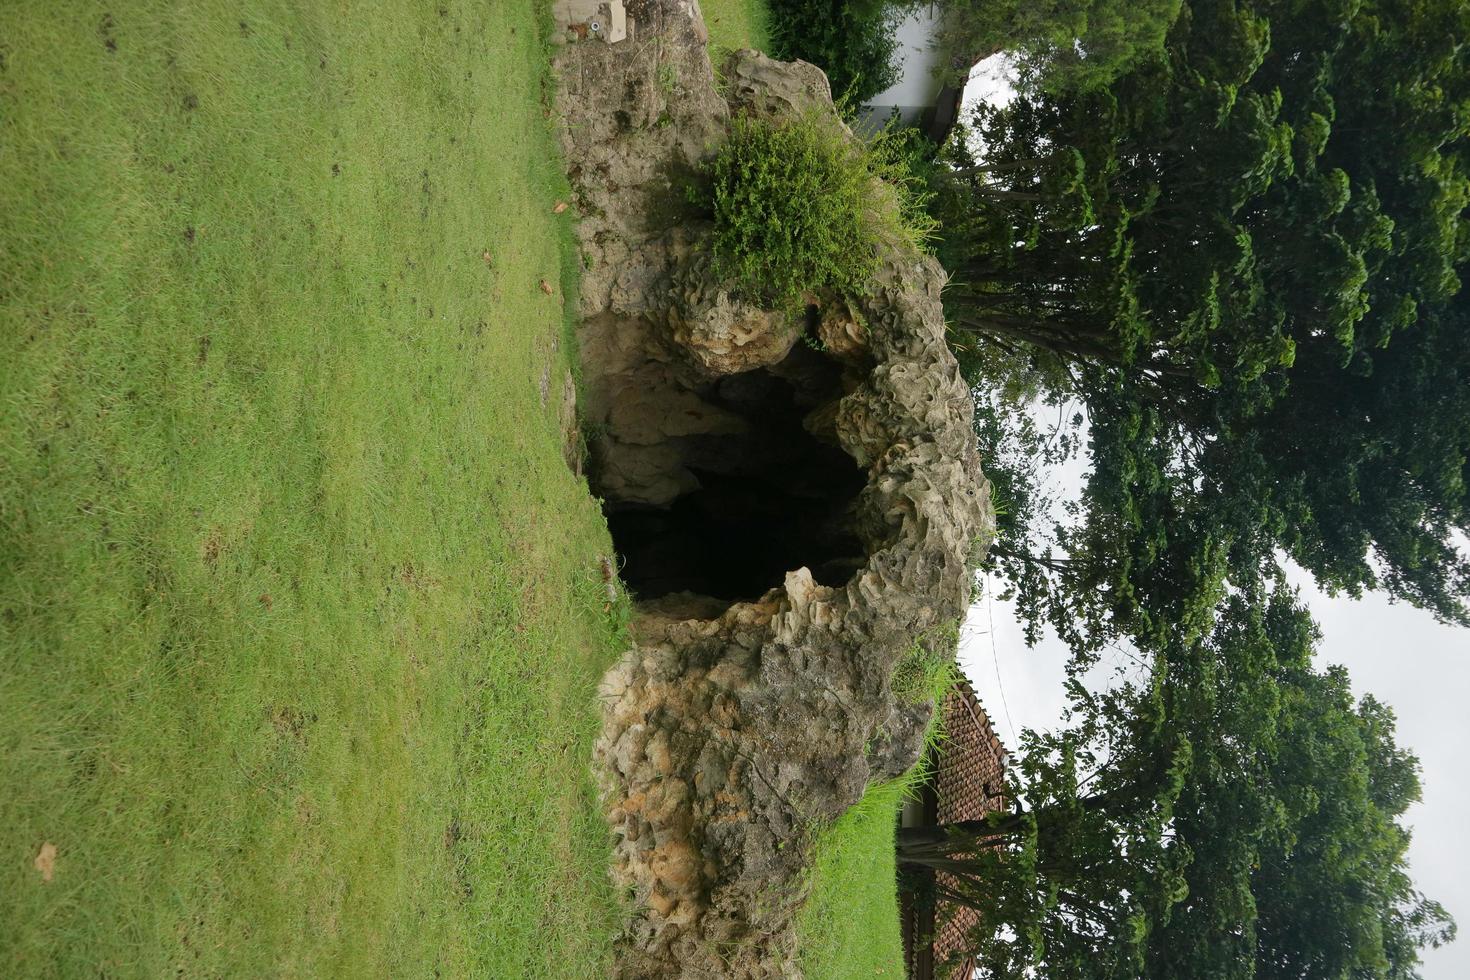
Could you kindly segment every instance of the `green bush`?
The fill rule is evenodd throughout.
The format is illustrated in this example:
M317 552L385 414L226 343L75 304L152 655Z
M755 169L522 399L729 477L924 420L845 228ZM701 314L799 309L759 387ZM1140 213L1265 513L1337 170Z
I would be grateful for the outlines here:
M895 58L897 43L895 32L901 11L886 0L770 0L772 54L783 60L806 60L826 71L835 98L840 102L857 107L897 82L901 72Z
M849 295L864 294L876 269L879 242L891 237L920 245L931 229L920 200L908 189L911 182L902 156L891 151L892 141L882 137L868 145L849 138L832 120L812 115L779 123L744 116L735 118L728 140L704 171L705 180L691 195L712 213L716 228L713 243L715 271L756 299L779 306L797 306L805 294L826 289Z
M947 623L915 639L910 648L896 663L890 681L892 691L901 702L908 704L931 702L938 706L962 676L956 662L959 633L958 623Z
M1105 86L1133 66L1162 50L1166 34L1180 13L1181 0L941 0L943 23L939 46L956 65L968 65L997 51L1012 51L1022 86L1054 92L1081 91Z

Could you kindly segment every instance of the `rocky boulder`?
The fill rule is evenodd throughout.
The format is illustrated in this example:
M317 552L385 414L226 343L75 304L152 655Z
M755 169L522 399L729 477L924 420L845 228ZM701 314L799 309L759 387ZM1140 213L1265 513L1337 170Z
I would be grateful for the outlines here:
M608 44L560 3L565 43L557 52L562 139L578 207L585 265L579 334L592 487L602 497L627 584L637 597L632 648L603 682L604 730L595 755L616 846L614 876L636 895L617 964L621 977L796 977L792 920L801 903L811 835L858 800L869 783L896 775L916 761L930 709L896 699L889 684L894 665L916 642L961 617L968 598L970 555L994 533L989 494L975 451L969 392L946 345L940 294L945 275L933 259L898 245L887 247L867 295L812 297L804 319L750 305L710 272L707 223L688 205L685 189L700 163L718 148L733 114L822 113L840 127L821 71L743 51L712 72L697 4L689 0L627 2L625 40Z

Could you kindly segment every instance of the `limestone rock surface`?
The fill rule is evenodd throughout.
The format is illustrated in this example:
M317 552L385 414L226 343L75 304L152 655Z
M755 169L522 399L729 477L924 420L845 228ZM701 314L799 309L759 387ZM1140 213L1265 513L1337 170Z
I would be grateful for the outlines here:
M707 226L683 193L698 165L718 148L733 114L824 113L839 127L825 77L812 65L780 63L745 50L713 73L694 0L628 0L628 39L614 44L582 39L570 23L557 57L562 141L580 213L579 237L585 260L579 331L593 487L604 498L620 552L627 541L629 584L642 595L632 629L634 645L603 681L604 727L595 758L615 843L615 877L636 896L617 961L619 977L761 978L797 976L793 931L812 834L858 800L869 783L898 774L916 760L930 708L901 703L889 687L893 666L918 640L960 617L967 603L972 549L994 532L988 489L976 454L969 392L945 343L940 266L912 249L888 246L866 296L815 298L809 346L789 316L748 305L709 272ZM722 520L724 537L698 537Z

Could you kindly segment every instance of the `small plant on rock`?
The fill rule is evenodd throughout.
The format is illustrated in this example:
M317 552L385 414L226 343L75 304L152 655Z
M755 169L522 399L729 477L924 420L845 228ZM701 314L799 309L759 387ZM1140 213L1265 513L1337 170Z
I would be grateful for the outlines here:
M957 623L948 623L917 638L910 648L896 664L890 681L892 690L900 702L907 704L931 702L938 706L962 676L955 660L959 634Z
M853 295L865 293L877 268L879 243L893 238L919 244L930 234L921 208L912 206L907 169L899 157L888 151L884 137L868 145L851 138L835 120L813 114L778 122L743 115L734 119L729 139L704 170L705 179L690 195L712 213L716 227L713 243L715 271L755 298L781 307L796 307L806 294L827 290Z

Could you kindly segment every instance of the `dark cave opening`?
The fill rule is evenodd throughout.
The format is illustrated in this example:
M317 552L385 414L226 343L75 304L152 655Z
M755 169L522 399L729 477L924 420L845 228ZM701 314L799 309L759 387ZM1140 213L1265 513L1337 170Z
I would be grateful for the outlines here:
M605 511L615 547L623 562L621 576L636 598L644 601L683 591L729 601L751 600L782 584L786 572L806 566L820 584L844 585L865 561L865 550L853 530L853 504L867 477L841 448L810 433L802 422L815 410L836 401L843 392L840 366L800 344L779 365L720 378L696 391L702 401L739 417L741 432L672 438L679 465L698 485L664 508L607 499Z

